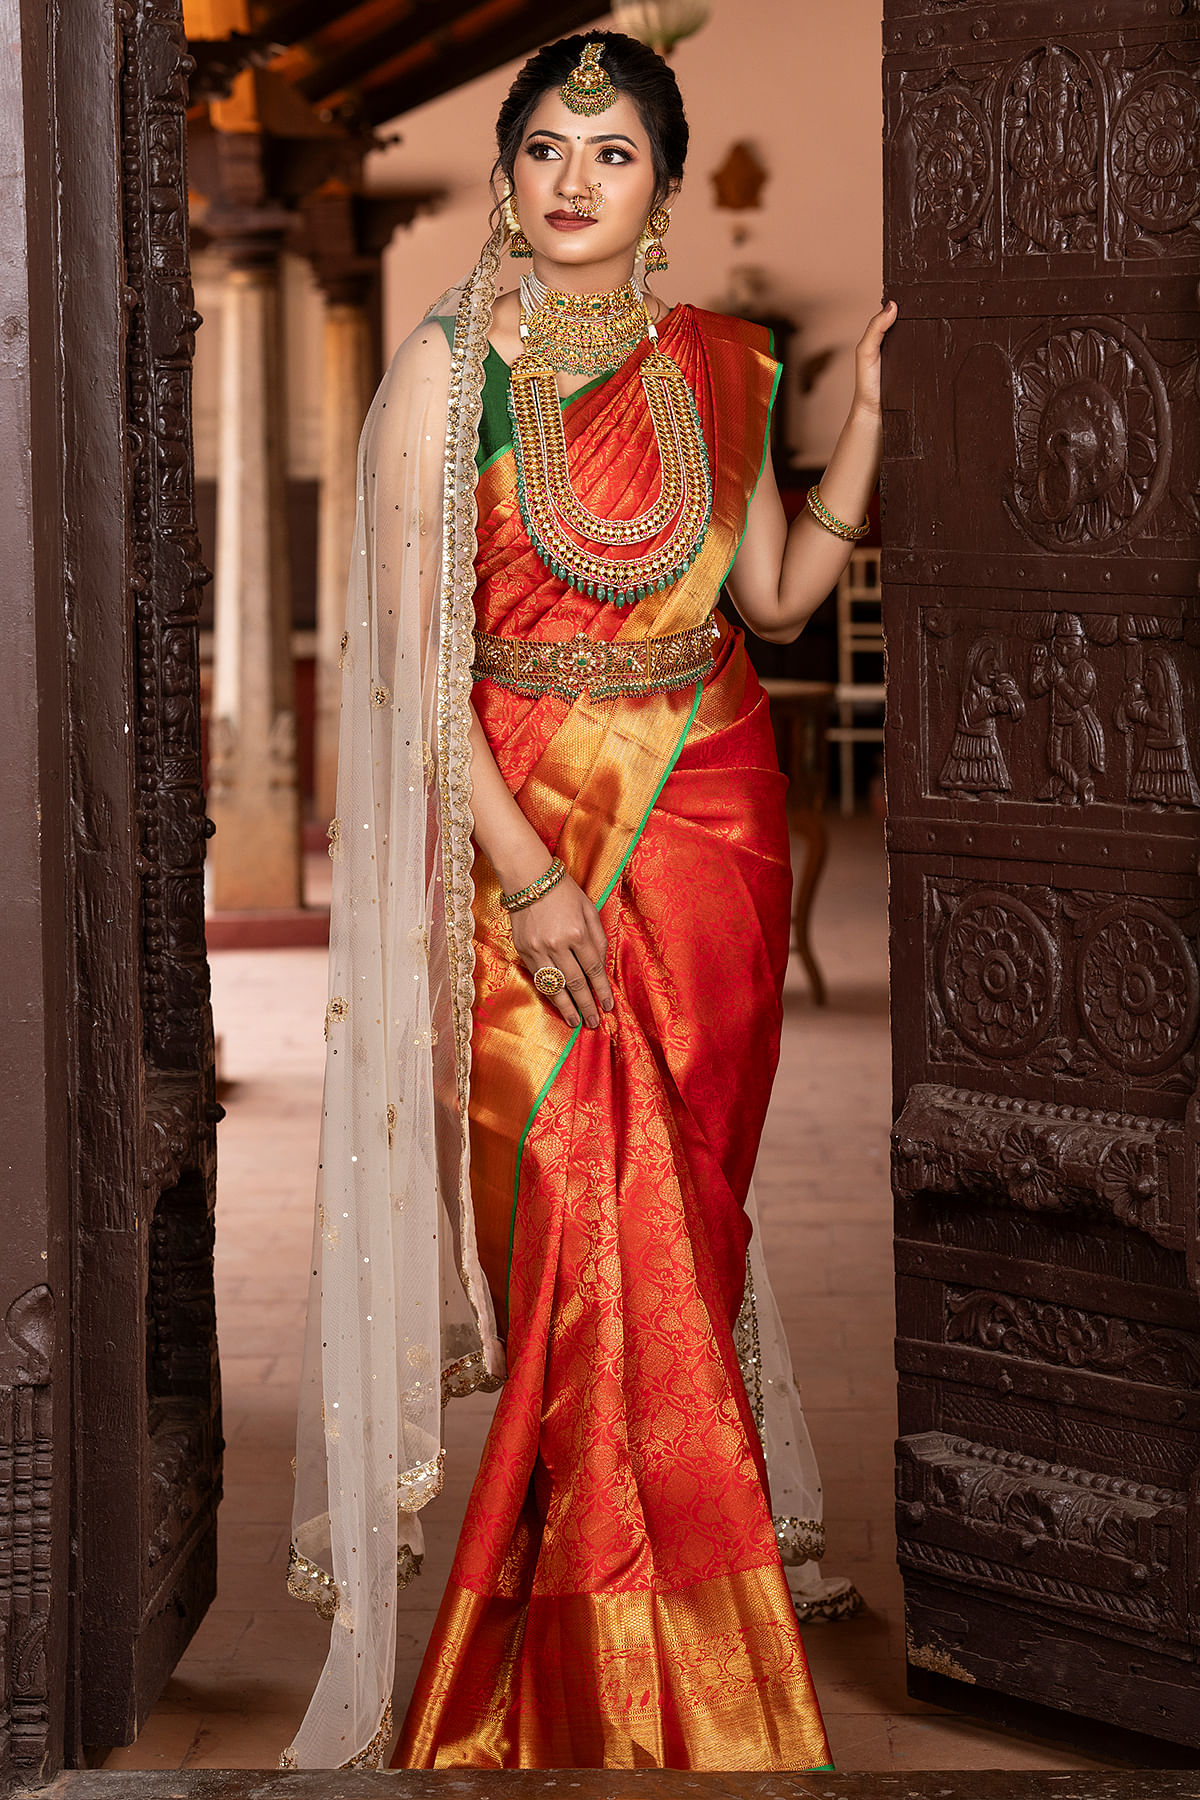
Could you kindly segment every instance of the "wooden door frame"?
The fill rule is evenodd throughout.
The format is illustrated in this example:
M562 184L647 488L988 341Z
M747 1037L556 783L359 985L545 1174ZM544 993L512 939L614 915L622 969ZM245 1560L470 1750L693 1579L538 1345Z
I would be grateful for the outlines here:
M6 45L0 88L6 190L0 222L0 538L5 554L4 730L0 742L0 864L7 884L0 922L0 970L15 1004L0 1106L6 1175L6 1254L0 1272L0 1535L12 1544L12 1577L0 1579L0 1778L37 1778L135 1734L213 1594L220 1448L211 1269L216 1107L203 928L203 816L195 621L202 570L191 508L190 363L194 320L188 272L184 141L188 62L176 0L0 0Z
M1195 587L1200 432L1195 400L1195 211L1185 125L1197 97L1198 29L1184 2L999 8L885 0L886 287L901 307L885 360L884 597L889 654L888 774L900 1393L897 1529L905 1578L910 1692L1014 1723L1025 1706L1075 1722L1075 1740L1093 1746L1110 1721L1200 1756L1200 1405L1192 1372L1200 1355L1197 1046L1195 700L1200 673ZM1163 697L1151 719L1137 693L1150 654ZM1149 1367L1138 1350L1160 1327L1175 1356ZM978 731L980 692L990 685L992 739ZM1143 1039L1134 984L1148 967Z
M74 1697L66 1694L70 1501L62 1451L70 1436L71 1174L68 1071L70 1067L66 780L66 626L61 542L63 472L54 433L38 426L57 414L56 277L52 159L37 150L49 142L52 103L47 84L28 80L28 64L48 56L41 10L29 0L3 0L5 43L21 42L22 54L0 59L0 141L4 149L0 218L0 552L5 570L6 654L0 660L0 862L7 890L0 939L0 980L11 1002L4 1079L0 1084L0 1136L4 1159L6 1248L0 1341L0 1512L12 1537L12 1570L1 1596L9 1692L0 1698L0 1770L45 1766L49 1748L69 1736Z

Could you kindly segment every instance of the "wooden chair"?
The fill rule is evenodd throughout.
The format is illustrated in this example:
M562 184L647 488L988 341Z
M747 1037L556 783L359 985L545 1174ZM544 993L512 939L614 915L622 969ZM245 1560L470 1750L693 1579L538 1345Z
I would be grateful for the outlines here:
M806 841L805 863L796 881L793 902L793 928L796 948L809 979L815 1005L826 1005L826 985L809 940L809 919L812 902L827 853L828 844L824 810L828 787L828 717L836 689L833 683L763 677L760 684L768 696L781 768L788 776L787 807L791 828Z
M881 680L865 681L863 663L875 674L884 651L880 575L880 550L877 546L854 548L837 588L838 678L834 699L839 722L828 730L829 741L839 746L840 768L840 810L848 818L854 813L854 745L859 742L883 742L883 723L858 724L856 714L883 708L886 690Z

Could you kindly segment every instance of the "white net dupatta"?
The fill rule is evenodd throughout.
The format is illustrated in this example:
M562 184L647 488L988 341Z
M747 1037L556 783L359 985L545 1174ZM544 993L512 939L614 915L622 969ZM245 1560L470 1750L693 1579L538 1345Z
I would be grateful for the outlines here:
M747 1256L746 1288L735 1331L735 1345L766 1460L776 1538L800 1622L847 1617L861 1606L861 1598L849 1578L824 1576L819 1563L825 1548L822 1484L795 1377L785 1330L768 1277L754 1187L751 1182L746 1209L753 1228Z
M423 1544L418 1512L442 1485L442 1396L499 1384L504 1360L475 1246L469 1193L466 1130L473 964L469 747L475 539L475 466L484 358L499 252L496 236L468 280L431 311L458 315L453 354L439 325L425 322L400 346L375 396L359 445L357 514L342 651L337 817L330 828L333 874L323 1116L299 1420L289 1588L331 1620L329 1653L303 1721L280 1764L294 1768L379 1766L390 1740L398 1591L418 1568Z

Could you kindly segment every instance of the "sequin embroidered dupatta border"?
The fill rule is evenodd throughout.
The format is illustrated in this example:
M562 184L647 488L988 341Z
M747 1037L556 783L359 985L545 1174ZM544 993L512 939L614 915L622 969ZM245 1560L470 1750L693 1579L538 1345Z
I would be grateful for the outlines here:
M303 1722L280 1762L294 1768L379 1766L391 1735L398 1590L418 1569L423 1548L419 1511L442 1485L442 1397L498 1384L505 1365L475 1247L466 1129L473 971L469 726L474 615L475 465L485 354L501 243L496 235L466 282L437 303L430 316L457 312L454 345L428 319L400 347L375 397L360 441L357 514L343 640L337 815L330 832L333 861L326 1065L308 1309L299 1410L289 1588L331 1620L329 1653Z

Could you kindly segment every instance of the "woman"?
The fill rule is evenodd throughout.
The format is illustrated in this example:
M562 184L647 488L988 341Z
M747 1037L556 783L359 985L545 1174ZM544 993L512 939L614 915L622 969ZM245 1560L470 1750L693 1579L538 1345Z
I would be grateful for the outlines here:
M441 1399L505 1380L445 1596L393 1761L397 1766L828 1768L828 1751L777 1546L763 1452L772 1424L747 1387L733 1341L738 1316L758 1376L776 1335L746 1287L748 1189L777 1056L791 880L782 788L765 706L737 633L713 611L727 573L742 617L761 636L789 642L838 578L877 474L879 349L891 312L873 318L858 348L855 402L819 490L789 533L770 471L765 441L778 370L760 327L652 299L632 282L636 257L658 268L688 133L671 70L635 40L601 31L548 46L519 74L497 121L505 217L466 284L444 298L398 351L365 425L345 641L325 1100L290 1584L333 1620L330 1655L286 1766L378 1764L390 1738L396 1595L421 1558L420 1508L441 1484ZM504 243L533 262L521 293L494 294Z

